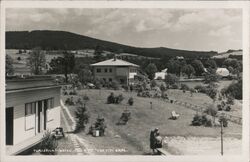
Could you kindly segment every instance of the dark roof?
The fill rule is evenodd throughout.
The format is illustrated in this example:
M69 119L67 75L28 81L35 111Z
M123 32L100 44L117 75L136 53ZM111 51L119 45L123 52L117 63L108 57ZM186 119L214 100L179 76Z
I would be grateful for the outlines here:
M38 88L47 87L53 87L58 86L54 81L54 79L50 77L32 77L28 78L16 78L6 79L6 83L5 88L6 86L6 91L19 90L24 90Z

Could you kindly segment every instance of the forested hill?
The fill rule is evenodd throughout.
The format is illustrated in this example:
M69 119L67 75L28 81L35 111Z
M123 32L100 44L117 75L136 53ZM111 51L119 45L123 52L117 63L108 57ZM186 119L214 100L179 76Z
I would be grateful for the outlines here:
M155 48L141 48L129 46L107 41L97 39L68 32L60 31L37 30L35 31L10 31L6 32L6 49L31 49L35 47L40 47L45 50L55 50L66 49L71 50L90 49L94 49L98 46L107 51L121 53L130 53L138 55L151 57L178 56L191 57L212 56L217 54L217 52L211 51L192 51L173 49L161 47Z

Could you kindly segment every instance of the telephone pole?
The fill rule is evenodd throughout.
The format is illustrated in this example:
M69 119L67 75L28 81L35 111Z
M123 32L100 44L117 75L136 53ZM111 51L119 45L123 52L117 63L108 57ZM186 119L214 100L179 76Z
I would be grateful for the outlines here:
M223 157L223 121L219 122L221 123L221 154Z

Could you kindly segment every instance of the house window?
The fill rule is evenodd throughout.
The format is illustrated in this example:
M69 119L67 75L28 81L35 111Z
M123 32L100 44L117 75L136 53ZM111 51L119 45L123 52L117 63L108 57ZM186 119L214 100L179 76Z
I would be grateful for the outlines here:
M49 98L51 99L47 99L47 108L50 109L54 107L54 98Z
M36 102L31 102L33 103L29 103L25 104L25 116L29 116L30 115L35 114L36 108Z
M99 68L97 68L96 71L97 73L101 73L101 69Z
M108 71L108 69L106 68L104 70L106 74Z
M109 82L112 82L112 78L109 78Z
M51 113L53 112L50 112L50 109L54 108L54 98L50 98L46 100L45 99L45 103L44 107L46 104L47 108L47 122L49 122L53 120L53 115Z
M112 68L111 69L110 67L109 72L112 73Z
M29 103L25 104L25 131L27 131L31 130L35 128L35 120L36 106L36 102L31 102L33 103Z
M132 73L136 73L136 69L130 69L131 74Z

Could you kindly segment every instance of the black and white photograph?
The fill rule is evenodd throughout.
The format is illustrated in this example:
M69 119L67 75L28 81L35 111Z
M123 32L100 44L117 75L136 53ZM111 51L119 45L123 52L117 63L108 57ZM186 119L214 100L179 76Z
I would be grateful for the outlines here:
M232 156L240 157L244 155L245 143L249 143L249 132L243 135L244 129L248 130L249 123L244 122L245 115L249 114L249 105L244 105L249 102L242 99L248 95L244 87L249 70L245 62L249 63L249 51L244 50L244 34L246 30L244 18L246 8L238 7L197 7L159 7L145 8L137 6L131 7L97 7L80 5L73 7L57 7L56 3L51 4L48 8L43 5L34 7L5 7L1 19L4 18L4 38L3 61L5 66L4 75L5 88L2 92L5 97L5 105L1 114L4 118L3 129L5 156L30 157L60 156L65 155L80 158L92 155L117 155L121 158L125 155L148 157L191 156L221 157Z

